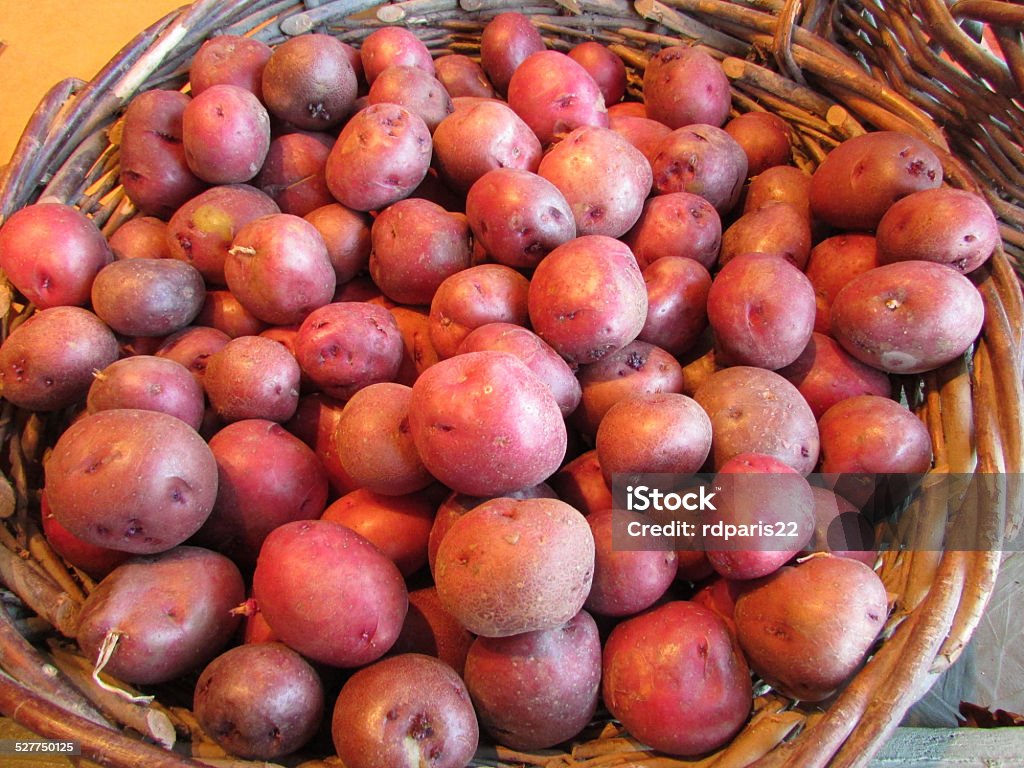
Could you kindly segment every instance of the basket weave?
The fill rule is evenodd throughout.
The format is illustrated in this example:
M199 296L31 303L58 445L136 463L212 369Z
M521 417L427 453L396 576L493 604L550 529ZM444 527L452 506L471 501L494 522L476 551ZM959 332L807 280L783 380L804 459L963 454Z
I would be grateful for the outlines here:
M797 164L810 169L840 140L874 129L909 130L928 139L942 159L948 183L984 193L1000 220L1004 242L990 264L972 276L985 299L986 318L982 337L967 358L936 372L902 380L903 394L929 427L935 448L935 473L1021 472L1022 306L1018 272L1024 260L1024 116L1018 102L1024 87L1024 6L998 0L918 0L846 2L835 0L636 0L538 0L526 6L502 0L415 0L380 6L372 0L295 3L288 0L199 0L141 33L92 82L63 81L50 90L28 125L0 186L0 217L46 196L79 205L109 234L135 213L118 182L117 122L127 102L143 89L184 87L191 58L204 38L219 32L251 34L273 45L295 34L326 31L354 44L383 24L406 24L436 53L478 54L481 29L498 11L515 10L530 15L551 48L565 50L586 38L608 43L628 64L631 95L639 96L645 62L664 44L696 43L721 60L732 85L735 110L776 112L793 126ZM865 766L910 707L963 650L981 616L997 576L1002 538L1017 532L1022 500L1011 489L987 505L980 525L993 534L993 546L985 551L945 551L923 546L884 554L879 570L895 603L875 654L848 687L825 708L804 708L770 691L757 699L750 724L728 747L698 761L656 755L607 722L576 744L541 755L522 755L483 745L475 765L620 766ZM41 457L62 428L57 418L19 411L4 401L0 429L3 471L11 484L0 483L0 578L11 590L0 616L0 711L44 737L77 740L85 756L107 766L196 766L195 758L218 757L184 707L126 703L91 686L80 656L53 636L72 636L76 613L91 583L52 554L39 531L38 502ZM3 283L0 287L3 338L32 311ZM921 535L943 530L951 510L937 509ZM336 758L310 759L308 765L337 765ZM220 765L255 765L221 755ZM180 735L173 751L156 745L171 742L174 730Z

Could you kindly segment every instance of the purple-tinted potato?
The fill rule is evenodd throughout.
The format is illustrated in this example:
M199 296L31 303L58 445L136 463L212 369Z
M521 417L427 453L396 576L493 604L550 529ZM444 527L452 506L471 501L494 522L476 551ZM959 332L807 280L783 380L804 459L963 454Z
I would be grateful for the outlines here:
M61 306L84 306L89 303L91 287L96 275L113 260L113 254L104 236L94 222L77 208L63 203L50 202L29 204L11 214L0 229L0 267L10 282L25 298L39 309Z
M568 51L568 55L587 70L601 90L606 106L610 106L621 101L625 94L627 83L627 73L624 61L607 46L595 41L586 41L576 45Z
M548 386L515 356L504 352L484 351L460 354L431 366L413 383L408 425L423 463L434 477L451 489L474 496L495 496L536 485L552 474L563 461L567 444L567 433L558 404Z
M645 268L662 257L686 257L696 261L709 270L717 263L722 240L722 220L717 210L706 198L691 192L672 192L651 197L645 203L640 217L633 227L623 238L633 251L641 268Z
M12 331L0 346L0 392L5 400L18 407L34 411L54 411L70 406L85 398L95 373L119 358L118 341L110 328L91 312L83 308L62 306L38 311Z
M729 120L723 127L743 147L748 159L748 175L755 176L769 168L788 164L792 160L791 139L791 130L785 120L773 113L760 111L753 111L741 114Z
M648 312L646 321L637 339L657 346L674 355L682 355L693 348L707 327L707 297L713 280L707 270L694 259L675 256L661 257L650 264L642 272L647 289L648 299Z
M201 273L188 263L172 259L138 258L111 262L97 273L91 289L93 311L117 333L132 336L165 336L183 329L195 320L201 310L206 298L206 287Z
M279 207L268 194L249 184L215 186L202 192L189 200L176 210L168 223L167 242L172 257L187 262L197 269L210 285L225 285L224 261L237 231L248 222L258 217L280 212Z
M591 587L594 564L594 541L586 520L578 511L560 500L547 498L518 499L502 497L489 500L472 509L453 523L438 548L434 572L438 595L445 608L473 633L488 637L501 637L560 627L580 611Z
M935 261L952 267L963 274L971 272L986 262L1001 242L1001 236L997 219L985 199L975 192L947 187L937 187L912 193L896 201L880 219L876 232L880 263L913 260Z
M573 212L559 189L547 179L523 169L499 168L484 174L469 190L466 200L466 217L475 237L493 261L517 268L533 268L553 249L573 239L577 233Z
M864 233L850 233L831 236L818 242L811 250L805 272L815 289L816 303L815 331L826 334L831 332L831 307L836 295L854 277L879 265L879 259L876 238L872 235Z
M314 209L333 203L334 199L327 186L325 176L326 161L335 139L332 134L294 131L279 135L272 139L266 159L259 173L252 183L271 197L283 213L304 216Z
M247 335L234 338L209 357L204 377L204 386L211 406L221 419L227 422L258 418L278 422L287 421L295 412L299 399L300 370L298 362L285 346L274 340L259 336Z
M162 412L134 409L116 409L90 414L76 421L61 435L45 465L45 489L52 513L71 533L94 544L139 554L162 552L185 541L199 529L210 513L218 490L216 462L206 442L182 420Z
M697 388L694 397L711 418L713 433L711 461L712 468L720 467L733 456L743 453L757 453L775 456L806 476L815 469L819 452L819 434L814 414L794 385L777 373L761 368L745 366L735 366L715 371Z
M363 41L359 48L364 77L371 87L381 71L391 66L415 66L433 75L435 71L432 56L424 43L408 28L397 26L386 26L371 32Z
M888 397L865 394L844 399L831 407L819 420L821 447L821 471L825 473L922 474L930 470L932 459L932 441L926 425L909 409Z
M579 235L604 235L617 238L626 233L638 219L652 186L651 168L641 152L618 133L606 127L581 126L568 134L545 154L536 171L559 188L572 210Z
M477 103L459 109L442 120L434 132L434 146L435 162L440 178L454 190L466 194L476 181L490 171L501 168L536 171L541 159L542 149L540 142L526 123L507 105L498 101L481 100Z
M504 94L508 91L510 80L520 64L532 54L545 50L546 45L539 31L525 14L515 12L503 12L498 14L487 23L481 33L480 44L481 67L499 93Z
M338 203L331 203L308 213L303 217L317 228L324 240L329 258L335 271L336 286L340 286L366 270L371 249L371 217L364 212L351 210Z
M120 179L127 197L144 214L167 219L184 203L201 192L207 185L192 172L188 165L182 142L183 114L192 97L179 91L152 90L140 93L131 99L125 112L120 147Z
M115 259L142 258L170 258L171 254L167 241L167 222L153 216L136 216L120 225L108 238L108 243Z
M434 295L445 279L470 266L473 256L469 225L465 216L447 211L437 204L421 198L410 198L394 203L376 217L371 229L372 250L369 261L370 274L384 295L396 303L414 305L430 305ZM417 254L415 259L408 258L410 253Z
M230 184L247 182L257 175L267 155L270 143L270 119L265 107L252 92L238 86L222 84L213 86L194 98L186 107L182 116L182 142L188 167L202 180L212 184Z
M314 33L291 37L276 46L263 71L262 80L263 101L272 115L300 129L315 131L327 130L342 123L351 114L357 94L358 81L346 45L333 36L323 33Z
M661 141L652 165L654 190L659 194L684 191L695 193L707 199L720 214L729 213L739 201L747 175L747 158L743 149L725 130L709 124L691 124L674 130Z
M619 114L613 114L609 111L609 128L618 133L641 152L651 165L656 155L658 144L673 130L664 124L652 119L642 116Z
M781 202L765 206L742 214L723 232L718 265L723 266L737 255L747 253L766 253L781 256L802 271L806 266L812 246L812 230L805 213L793 204Z
M821 162L813 174L810 189L810 199L814 216L835 227L851 230L871 231L875 228L888 208L900 198L916 191L941 186L944 172L939 158L924 140L899 131L875 131L847 139L832 150Z
M361 535L341 524L323 520L306 520L286 523L273 530L264 540L253 576L253 597L267 623L280 640L308 658L333 666L356 667L368 664L382 657L396 640L405 617L408 601L405 583L396 565Z
M544 50L531 55L518 66L513 74L508 87L508 104L531 128L545 147L558 142L575 129L582 126L608 127L608 119L603 97L597 84L585 69L566 54L552 50Z
M857 560L869 566L873 566L877 558L875 535L870 519L859 511L855 505L832 490L824 487L812 486L811 490L814 498L815 530L807 549L811 552L826 552L838 557L846 557Z
M230 84L245 88L262 100L262 76L264 68L273 51L269 45L261 40L243 35L231 34L218 34L206 40L198 49L189 66L190 92L194 96L216 84Z
M82 606L76 638L85 656L96 663L104 650L117 640L104 667L107 673L130 683L151 684L166 682L202 667L226 647L241 618L232 611L245 599L244 583L238 569L223 555L197 547L181 546L147 557L136 557L119 566L102 580Z
M578 237L560 246L548 254L534 271L529 290L529 316L535 332L571 363L593 363L633 341L643 328L647 313L647 294L641 271L630 249L618 240L604 235L587 235Z
M328 187L339 203L358 211L380 210L410 195L425 178L431 162L432 144L429 128L419 116L398 105L382 103L368 106L358 112L345 124L327 160L326 177Z
M734 257L715 276L708 294L707 303L708 322L715 339L716 354L721 364L756 366L776 370L790 364L800 355L811 338L815 317L815 298L813 286L801 271L779 255L759 253L744 253Z
M89 389L86 402L88 412L121 408L133 408L161 411L180 418L197 431L201 426L205 411L205 395L202 386L189 369L174 360L152 355L134 355L116 361L101 370L95 371L94 380Z
M981 294L971 281L951 267L927 261L903 261L880 266L860 274L842 288L833 301L830 316L832 334L849 353L864 363L892 373L918 373L935 369L959 357L973 344L982 327L985 312Z
M399 104L422 118L432 134L439 124L454 111L452 99L443 85L435 76L416 66L394 65L381 71L369 89L366 104L386 103Z
M210 326L190 326L165 338L159 347L154 351L154 355L175 361L187 368L201 385L203 381L209 357L224 346L231 338L224 332Z
M462 97L466 96L484 98L492 98L496 96L496 91L484 72L480 63L464 54L447 54L438 57L434 62L436 75L452 98Z
M675 129L694 124L708 124L720 128L727 120L731 104L730 84L719 62L706 52L695 47L678 45L662 48L647 65L644 74L644 102L647 116Z
M431 656L412 653L387 658L355 673L344 685L335 703L331 724L334 747L347 768L377 768L382 765L397 768L465 768L476 753L479 740L479 726L468 691L460 676L448 665Z

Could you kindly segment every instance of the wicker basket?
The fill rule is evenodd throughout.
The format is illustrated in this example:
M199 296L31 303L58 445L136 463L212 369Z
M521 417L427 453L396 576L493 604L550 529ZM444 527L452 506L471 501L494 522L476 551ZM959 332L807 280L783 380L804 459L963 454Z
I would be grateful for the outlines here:
M1022 303L1017 271L1024 259L1024 117L1019 98L1024 87L1024 6L998 0L863 0L636 0L539 0L525 5L499 0L420 0L378 6L377 1L200 0L141 33L91 83L68 80L54 86L30 121L0 186L0 216L46 196L77 204L109 234L135 213L118 183L117 120L132 95L147 89L184 87L190 59L204 39L217 32L249 33L271 44L308 31L327 31L355 44L382 24L406 24L436 53L478 53L481 28L496 13L511 9L530 14L551 48L564 50L585 38L607 42L628 63L631 93L638 96L645 62L662 45L694 42L721 59L732 84L736 111L769 110L794 126L797 163L811 169L839 140L873 129L912 130L928 139L942 158L949 184L982 191L1002 221L1004 247L974 278L987 304L983 335L968 358L929 374L903 380L904 395L932 431L936 473L1021 473ZM544 755L522 755L483 745L476 765L621 766L845 766L866 764L912 705L960 654L982 614L998 573L1002 537L1016 533L1022 500L1010 491L986 506L980 524L993 534L993 546L983 551L946 551L914 546L884 555L879 570L895 601L889 623L865 669L825 708L800 706L769 691L758 698L749 725L726 749L699 760L680 760L652 754L610 722L598 724L577 743ZM0 578L8 587L8 611L0 611L0 711L44 737L77 741L86 757L107 766L195 766L194 758L218 757L171 690L149 705L107 696L89 681L89 666L59 636L73 634L76 612L91 583L50 552L37 524L41 457L62 426L56 418L20 411L5 402L0 428L4 445L2 467L11 484L0 483ZM0 289L4 336L32 311L4 284ZM925 521L929 533L945 527L948 509ZM229 759L220 753L221 764L253 765ZM310 765L337 763L312 757Z

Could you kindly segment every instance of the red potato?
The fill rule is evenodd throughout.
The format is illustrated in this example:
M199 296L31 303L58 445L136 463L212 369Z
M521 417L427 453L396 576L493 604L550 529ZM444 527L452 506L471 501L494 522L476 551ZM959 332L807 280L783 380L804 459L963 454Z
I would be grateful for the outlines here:
M547 482L560 499L568 503L583 514L588 516L605 509L611 509L614 505L610 487L605 480L596 449L592 449L582 453L563 465Z
M463 341L474 329L492 323L505 323L525 327L529 322L527 302L529 279L511 268L500 264L480 264L463 270L448 277L439 286L431 302L428 327L431 343L442 359L455 355Z
M629 231L639 217L652 186L651 168L641 152L619 134L607 127L582 126L573 130L546 153L537 168L537 173L559 188L573 212L578 235L604 235L617 238Z
M434 517L435 503L431 496L425 493L400 495L375 493L366 488L359 488L344 495L330 504L323 512L321 519L342 524L355 531L379 548L381 552L394 562L404 577L411 577L427 565L427 545Z
M740 215L723 233L718 264L722 267L737 255L754 252L775 254L782 257L802 271L807 264L812 246L812 232L810 224L804 213L794 204L779 202Z
M696 47L679 45L662 48L645 67L643 82L644 103L647 116L665 124L674 129L693 124L709 124L717 128L723 126L728 118L731 105L731 93L729 81L718 61L706 52Z
M142 214L167 219L184 203L204 190L207 184L197 177L188 166L182 142L184 108L191 102L191 97L179 91L153 89L136 94L130 101L125 111L120 144L120 167L119 178L126 195Z
M441 359L430 339L429 327L430 323L428 312L422 308L412 308L401 306L395 306L389 308L399 328L403 341L403 349L402 362L394 380L395 382L411 386L422 372Z
M464 671L466 658L474 636L459 624L442 606L434 586L414 590L409 593L409 609L401 633L392 648L391 654L419 653L438 658L456 671L461 677Z
M258 558L253 578L253 596L267 623L280 640L309 659L336 667L359 667L380 659L390 648L399 634L408 606L407 589L397 566L362 536L341 524L323 520L289 522L276 528L265 539Z
M608 108L610 118L614 116L646 117L646 109L642 101L624 101L615 104L609 105Z
M171 254L167 242L167 222L153 216L138 216L123 223L108 237L108 244L115 259L142 258L170 258Z
M162 337L183 329L198 317L206 298L206 287L201 273L189 264L173 259L143 259L116 260L102 268L93 281L91 291L93 311L116 332L124 335Z
M346 400L361 388L375 383L393 381L401 365L404 346L401 334L393 315L386 308L366 302L343 302L329 304L310 313L300 326L295 344L295 353L301 369L310 380L326 394L340 400Z
M245 419L228 424L210 438L209 445L217 464L219 489L214 507L195 539L196 543L226 555L247 573L251 573L263 542L272 530L288 522L318 518L326 507L328 492L327 474L312 449L277 423L264 419Z
M547 255L534 271L529 288L529 315L534 331L572 364L595 363L633 341L643 328L647 312L647 293L641 272L630 249L619 241L604 235L585 235L563 244Z
M336 450L346 472L356 483L374 493L399 496L424 489L434 481L420 458L410 433L409 418L409 406L412 393L410 386L391 382L380 382L366 387L353 394L343 409L335 429Z
M812 248L805 272L815 289L816 301L815 332L829 334L831 330L831 306L840 289L856 276L880 265L875 236L864 233L851 233L832 236L820 241Z
M238 301L234 294L227 290L208 290L204 304L195 321L195 325L215 328L231 338L260 335L268 326L266 323L255 316Z
M594 564L594 540L585 519L579 512L560 500L543 498L518 499L503 497L489 500L469 511L453 523L441 542L437 554L434 572L438 595L444 607L472 633L488 637L502 637L560 627L580 611L591 587Z
M732 211L739 202L748 173L746 154L738 142L722 129L710 124L694 123L674 130L659 143L652 166L655 193L688 192L698 194L708 200L721 216Z
M801 271L779 255L759 253L744 253L734 257L717 274L712 283L707 300L708 323L714 336L717 359L722 364L754 366L775 370L791 364L804 350L812 335L816 308L813 286Z
M947 187L937 187L912 193L896 201L885 213L879 222L876 233L881 263L914 260L935 261L952 267L962 274L970 273L986 262L1001 242L998 222L991 208L983 197L975 192Z
M345 472L337 452L337 446L334 437L335 429L344 404L320 393L316 392L301 397L295 415L283 425L313 450L327 474L331 497L343 496L357 487L355 481Z
M209 357L224 346L231 338L224 332L212 327L204 326L190 326L165 338L159 347L154 351L154 355L172 360L186 367L197 381L202 385Z
M644 268L663 257L683 257L693 259L709 270L717 263L722 240L722 222L719 213L707 199L691 192L673 192L651 197L645 203L640 218L623 238L633 251L640 266Z
M567 446L566 428L554 396L544 382L516 357L504 352L483 351L461 354L441 361L425 371L412 386L412 398L409 405L409 424L414 443L426 468L434 477L451 489L474 496L494 496L536 485L552 474L562 462Z
M266 159L260 171L252 183L271 197L283 213L304 217L310 211L335 202L326 184L325 173L326 160L336 138L331 134L295 131L279 135L272 139Z
M806 549L811 552L825 552L837 557L846 557L860 561L872 568L877 558L875 534L870 521L855 505L832 490L824 487L811 486L814 498L815 532Z
M451 97L441 82L432 74L417 66L393 65L381 71L375 79L368 92L366 104L386 103L399 104L421 117L432 134L439 124L455 110Z
M535 172L541 160L542 148L539 140L527 124L507 105L495 100L483 100L457 110L443 119L434 132L434 155L439 177L456 192L466 194L476 181L490 171L501 168L514 169Z
M264 419L276 422L286 421L294 415L299 398L300 368L295 358L285 346L274 340L258 336L241 336L231 340L209 358L204 378L204 385L211 407L226 423L246 419Z
M586 41L576 45L568 51L568 56L584 67L599 86L606 106L620 102L625 94L627 83L627 75L624 61L606 46L595 41Z
M431 135L423 119L401 106L383 103L367 106L356 113L343 127L327 160L325 170L327 185L336 200L349 208L360 211L380 210L410 195L426 177L432 155Z
M756 367L734 366L718 370L707 377L694 393L694 397L711 418L713 434L711 466L717 469L736 454L757 453L775 456L807 476L817 465L820 444L817 423L810 408L794 385L777 373Z
M201 384L185 366L171 359L149 355L135 355L115 361L102 370L95 371L94 380L88 391L86 403L88 413L119 408L136 408L161 411L179 418L194 429L199 430L205 414L205 395Z
M436 75L452 98L467 97L492 98L496 96L496 91L484 72L483 68L478 61L463 54L448 54L437 57L434 62Z
M875 131L844 140L825 157L813 173L810 189L810 199L814 216L835 227L848 230L870 231L875 228L888 208L898 199L918 190L941 186L944 171L938 157L924 140L899 131Z
M25 298L39 309L61 306L84 306L89 303L92 284L97 274L113 260L113 254L106 240L94 222L77 208L63 203L32 203L12 213L0 229L0 266L9 281Z
M831 407L819 420L821 440L821 471L825 473L912 474L923 474L931 468L932 454L932 443L927 427L913 412L890 398L876 395L864 394L845 399Z
M786 165L792 161L791 132L788 123L776 114L762 111L753 111L740 114L728 120L723 127L743 147L748 159L748 174L753 177L772 167Z
M195 96L215 84L230 84L245 88L262 100L262 77L265 66L273 51L272 47L261 40L243 35L229 34L218 34L204 41L197 51L189 66L190 93Z
M97 545L140 554L160 553L187 540L203 525L214 505L218 486L216 461L206 442L184 421L165 413L135 409L115 409L87 415L73 423L60 437L45 465L45 488L51 509L57 520L76 536Z
M969 279L946 265L923 261L902 261L875 267L855 277L840 290L833 301L830 313L831 333L849 353L864 363L891 373L919 373L935 369L958 358L973 344L981 330L984 319L984 305L979 291Z
M552 50L542 50L527 57L514 71L508 85L508 105L531 127L544 147L557 143L576 128L583 126L608 127L607 112L599 86L585 69L566 54Z
M506 637L477 637L471 646L467 657L464 678L483 729L501 744L513 749L528 750L545 749L567 741L578 735L591 722L599 700L601 668L601 644L596 622L586 611L582 611L560 627Z
M127 560L132 557L131 553L99 546L83 540L70 532L54 517L47 502L45 493L40 493L40 518L42 530L47 542L58 556L98 581Z
M225 285L224 264L227 253L238 230L248 222L262 216L281 212L272 197L248 184L215 186L193 197L176 210L168 223L168 246L172 257L187 262L197 269L211 286Z
M212 86L191 100L182 113L182 141L187 165L197 177L211 184L232 184L250 181L257 175L267 155L271 138L269 114L263 104L252 92L238 86L223 84Z
M38 311L11 331L0 347L0 395L16 407L34 411L56 411L70 406L84 399L92 383L94 371L103 369L118 359L120 354L117 339L109 327L90 311L79 307L60 306Z
M652 119L641 116L621 114L613 114L609 110L609 128L618 133L641 152L647 160L649 164L653 163L658 144L673 130L664 124Z
M743 203L743 212L750 212L777 202L785 202L796 206L814 224L810 203L810 192L811 174L800 168L790 165L777 165L765 169L753 176L748 183Z
M105 657L104 671L116 678L139 685L167 682L202 667L224 650L238 626L240 619L233 611L245 598L243 578L232 562L220 554L197 547L180 546L151 556L132 558L107 575L90 594L80 613L76 639L84 655L96 664Z
M321 723L324 707L324 689L319 676L310 664L285 645L276 642L246 644L229 649L206 665L197 680L193 696L193 712L202 729L228 752L243 758L269 760L292 753L307 744L315 735Z
M304 218L315 227L324 239L328 256L334 269L336 286L342 285L367 270L371 248L371 217L364 212L351 210L338 203L330 203L305 214Z
M346 45L333 36L323 33L310 33L289 38L275 47L264 68L261 81L264 104L272 115L300 129L314 131L328 130L340 124L351 114L357 94L358 80Z
M469 227L465 216L447 211L435 203L419 198L411 198L394 203L376 217L371 230L372 249L369 261L369 271L375 283L387 298L401 304L429 306L438 288L446 278L470 266L472 262L472 247ZM417 259L408 259L409 252L417 253Z
M451 667L432 657L419 654L404 654L385 659L355 673L343 686L335 704L331 722L331 731L335 748L347 768L376 768L387 765L396 768L465 768L473 758L479 744L479 725L465 684Z
M480 42L481 67L500 95L507 93L512 76L525 59L535 53L545 50L546 46L540 33L527 16L517 12L506 11L498 14L487 23L481 33Z
M672 256L666 256L653 261L642 272L648 295L648 312L646 321L637 339L655 345L676 356L689 352L697 343L707 327L707 298L713 280L707 270L694 259Z
M396 26L385 26L370 33L363 41L359 48L360 58L363 68L363 75L370 87L382 71L390 66L412 66L417 67L432 75L435 73L433 59L425 44L408 28Z
M567 416L575 410L581 400L581 387L573 370L558 353L527 327L508 323L496 322L480 326L469 333L458 347L457 354L490 350L510 353L518 358L549 387L563 415Z
M831 337L815 332L807 346L794 362L777 372L796 386L818 420L833 405L846 398L866 394L888 397L892 390L892 383L886 373L860 362L851 356Z
M603 655L602 693L605 704L632 736L654 749L670 754L690 756L709 752L727 743L744 725L751 710L752 686L747 665L734 644L727 625L717 614L695 603L683 601L673 601L624 621L613 629L605 644Z
M473 235L492 260L510 267L532 269L552 250L577 236L574 213L561 192L552 182L525 169L499 168L482 175L469 189L466 200L466 216Z

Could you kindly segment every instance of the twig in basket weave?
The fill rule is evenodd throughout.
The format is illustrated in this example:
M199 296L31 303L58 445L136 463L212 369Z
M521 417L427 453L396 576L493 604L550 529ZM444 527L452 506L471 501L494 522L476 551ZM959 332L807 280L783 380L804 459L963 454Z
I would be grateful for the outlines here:
M61 589L47 576L27 561L18 556L9 546L3 544L0 548L0 580L12 591L20 597L25 604L66 636L74 637L77 629L79 609L79 605L74 599Z

